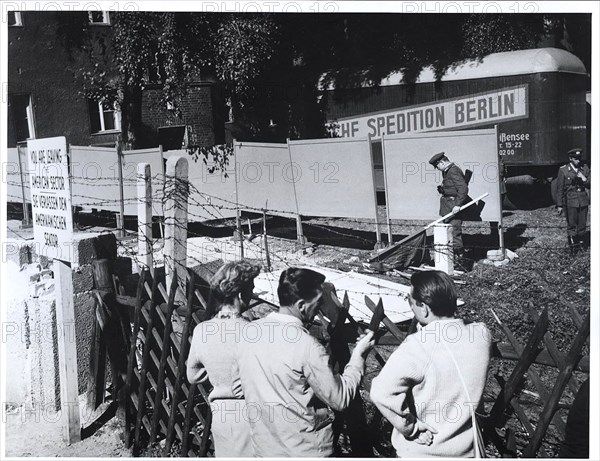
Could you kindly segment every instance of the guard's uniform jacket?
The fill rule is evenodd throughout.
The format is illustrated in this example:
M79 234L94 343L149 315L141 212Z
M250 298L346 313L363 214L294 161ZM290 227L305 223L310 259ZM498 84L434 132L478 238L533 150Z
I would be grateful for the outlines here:
M588 165L584 165L579 169L587 179L583 181L578 177L576 172L571 163L563 166L559 169L557 180L557 207L572 207L577 208L589 206L590 202L589 196L586 190L590 188L590 171Z
M442 195L440 199L440 216L443 216L451 212L455 206L461 206L464 204L468 194L468 187L463 172L458 166L453 163L451 163L449 167L442 172L443 181L442 182Z

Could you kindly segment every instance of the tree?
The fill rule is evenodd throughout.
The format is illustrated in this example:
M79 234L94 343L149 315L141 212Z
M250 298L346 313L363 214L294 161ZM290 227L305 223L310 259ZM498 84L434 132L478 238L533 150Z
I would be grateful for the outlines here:
M185 97L189 83L208 76L213 77L221 84L237 129L244 136L257 139L282 140L288 137L316 137L325 135L323 108L318 105L318 84L332 83L339 89L365 84L375 86L393 71L402 71L406 82L414 82L424 67L432 66L438 78L451 66L465 59L483 57L490 53L536 47L543 35L562 26L571 38L558 44L589 55L590 27L583 15L564 16L537 14L355 14L229 14L142 12L116 13L110 59L104 54L93 54L94 70L85 74L87 95L119 104L122 111L122 131L131 147L138 143L142 92L148 83L161 83L164 99L176 107Z

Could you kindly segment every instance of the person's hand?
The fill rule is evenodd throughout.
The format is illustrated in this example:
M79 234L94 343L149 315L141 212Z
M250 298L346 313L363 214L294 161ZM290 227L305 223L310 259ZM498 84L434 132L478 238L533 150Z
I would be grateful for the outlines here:
M563 208L561 207L557 207L557 211L558 215L562 215L563 211Z
M356 343L356 345L353 351L353 354L358 354L364 359L368 354L373 347L375 342L374 339L374 332L370 330L366 330L366 332L359 337Z
M417 419L414 424L417 426L417 431L415 436L413 440L417 443L423 445L431 445L433 441L433 434L437 434L437 430L424 422Z
M460 206L454 206L452 210L453 213L455 214L459 212L460 210Z
M438 193L443 194L444 192L444 190L442 186L440 185L438 185L437 188Z

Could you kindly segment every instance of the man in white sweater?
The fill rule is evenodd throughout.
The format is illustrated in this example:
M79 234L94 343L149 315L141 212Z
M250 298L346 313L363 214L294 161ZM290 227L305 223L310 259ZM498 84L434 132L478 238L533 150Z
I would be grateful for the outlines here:
M420 327L416 333L409 335L389 359L378 376L373 380L370 395L373 402L393 426L392 443L399 457L417 458L437 456L450 457L474 457L474 437L471 417L481 398L486 381L491 348L491 337L485 325L478 323L465 324L463 320L454 317L457 297L454 283L448 275L439 271L428 271L414 274L411 279L412 286L409 302Z

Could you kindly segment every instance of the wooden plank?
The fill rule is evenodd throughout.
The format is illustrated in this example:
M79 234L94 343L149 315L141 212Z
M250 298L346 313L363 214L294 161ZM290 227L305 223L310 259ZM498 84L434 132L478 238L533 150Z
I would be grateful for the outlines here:
M581 328L575 338L566 359L564 368L560 371L551 394L540 416L539 421L532 439L530 443L523 452L523 457L531 458L535 457L540 447L545 434L564 390L573 372L575 365L579 359L582 350L588 339L590 331L590 313L588 313Z
M548 324L548 309L546 308L542 313L539 320L536 324L519 360L507 381L506 385L501 391L490 412L489 422L493 424L497 423L504 410L512 398L518 387L525 373L532 364L537 351L538 345L547 330Z
M154 408L155 410L152 417L150 439L151 443L155 442L158 428L158 424L160 416L159 406L164 390L165 371L167 364L167 358L170 351L169 343L169 339L172 329L172 323L171 318L173 313L177 282L177 271L175 270L174 275L172 279L167 306L167 310L161 348L161 355L159 365L157 383L158 385L154 403Z
M79 409L78 384L78 375L75 324L75 316L73 298L73 284L70 264L54 258L54 266L56 285L56 317L58 344L61 414L64 422L63 431L63 438L68 445L81 441L81 425Z
M101 320L99 310L101 307L96 296L94 300L95 308L95 316L92 328L92 335L93 343L89 366L90 372L88 379L86 396L88 405L93 411L104 401L106 378L106 346L100 324Z

